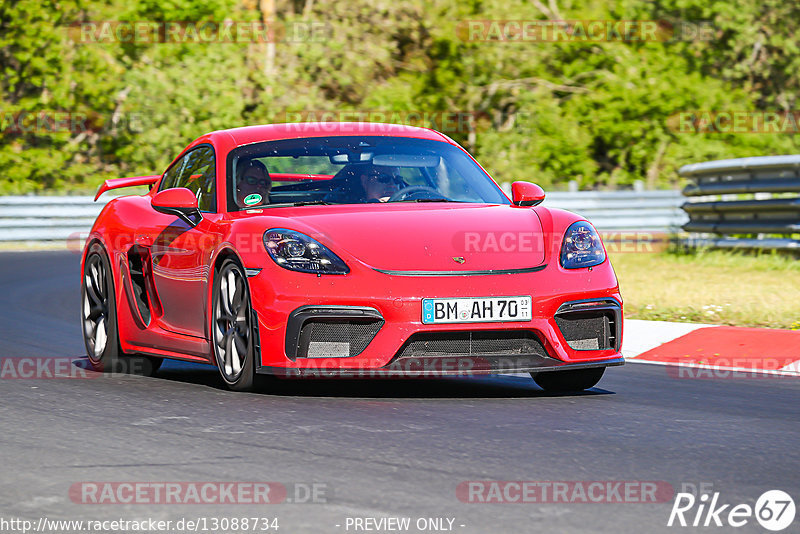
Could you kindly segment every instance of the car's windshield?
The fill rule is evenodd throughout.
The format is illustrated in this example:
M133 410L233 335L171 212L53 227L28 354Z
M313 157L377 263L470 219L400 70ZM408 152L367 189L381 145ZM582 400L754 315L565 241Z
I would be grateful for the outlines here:
M273 141L246 145L232 151L228 159L228 205L230 211L252 208L291 205L374 203L396 202L458 202L504 204L510 203L496 185L477 164L459 148L445 142L409 138L377 136L336 136Z

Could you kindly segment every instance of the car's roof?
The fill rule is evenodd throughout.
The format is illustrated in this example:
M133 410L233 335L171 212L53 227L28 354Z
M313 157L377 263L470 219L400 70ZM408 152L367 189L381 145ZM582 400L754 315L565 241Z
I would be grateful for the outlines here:
M285 139L293 139L309 137L348 136L370 135L375 136L407 137L450 142L447 137L431 129L411 126L381 123L347 122L310 122L306 123L289 123L247 126L212 132L212 136L222 136L229 135L234 141L237 146L245 145L258 142Z

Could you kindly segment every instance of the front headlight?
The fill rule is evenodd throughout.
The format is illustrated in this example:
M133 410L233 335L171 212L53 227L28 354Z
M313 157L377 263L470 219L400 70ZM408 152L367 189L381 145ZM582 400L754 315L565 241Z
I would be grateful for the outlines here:
M264 245L271 258L280 266L287 269L302 272L318 274L349 274L349 269L345 262L323 245L307 235L291 230L277 228L267 230L263 237Z
M602 243L598 234L591 224L585 221L578 221L569 226L565 234L562 242L560 261L563 268L574 269L594 266L603 263L606 257Z

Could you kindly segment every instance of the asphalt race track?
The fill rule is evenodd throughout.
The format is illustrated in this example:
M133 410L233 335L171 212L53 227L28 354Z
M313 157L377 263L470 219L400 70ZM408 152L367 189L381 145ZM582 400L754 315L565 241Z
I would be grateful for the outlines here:
M723 503L754 505L761 493L776 488L800 496L800 380L783 378L678 379L661 366L635 364L609 369L597 388L576 396L545 395L529 378L517 376L415 380L266 380L260 393L244 394L225 391L214 367L168 361L156 377L111 376L88 379L0 379L0 507L4 518L47 519L155 519L261 517L278 518L281 534L357 532L346 518L411 517L413 526L417 518L452 518L452 531L460 533L585 532L660 532L697 530L666 526L674 499L659 503L530 503L478 504L459 501L455 488L464 481L664 481L680 492L683 485L711 484ZM79 366L85 354L79 324L79 254L70 252L0 253L0 358L70 358ZM80 504L70 499L70 486L90 481L167 482L238 481L275 481L296 489L312 483L323 485L325 502L259 505L133 504ZM738 532L765 532L753 518Z

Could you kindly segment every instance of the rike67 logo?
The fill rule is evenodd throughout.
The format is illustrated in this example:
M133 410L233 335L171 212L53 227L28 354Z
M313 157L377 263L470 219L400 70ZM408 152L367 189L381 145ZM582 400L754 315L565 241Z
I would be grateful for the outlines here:
M752 507L745 503L735 504L722 502L719 492L710 493L702 492L698 498L694 493L682 492L677 494L666 526L695 527L731 527L738 528L750 524L755 520L762 527L770 531L782 531L792 524L796 513L794 501L788 493L780 490L770 490L763 493Z

